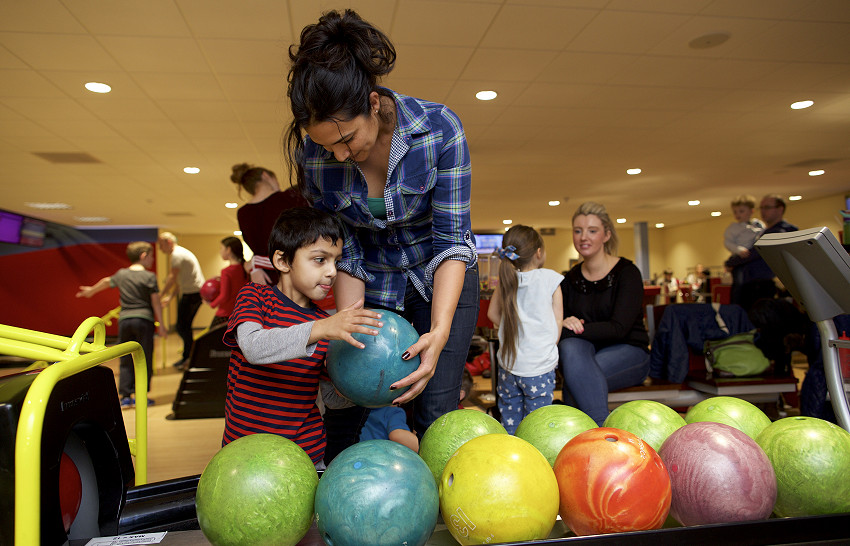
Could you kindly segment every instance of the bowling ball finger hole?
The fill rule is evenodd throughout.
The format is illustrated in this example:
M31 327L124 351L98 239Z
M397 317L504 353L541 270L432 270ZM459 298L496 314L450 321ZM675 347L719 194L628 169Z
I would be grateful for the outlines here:
M617 442L618 440L619 439L615 436L606 436L605 439L606 441L611 442Z
M330 533L325 533L323 537L323 539L326 545L330 546L334 546L334 543L332 539L329 534Z
M447 481L448 486L452 486L454 477L453 474L450 474Z

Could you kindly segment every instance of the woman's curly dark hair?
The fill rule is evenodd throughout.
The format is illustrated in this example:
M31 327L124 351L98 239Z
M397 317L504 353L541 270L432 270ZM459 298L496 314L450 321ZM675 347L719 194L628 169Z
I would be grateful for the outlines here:
M336 119L347 121L370 112L369 96L374 91L388 95L377 87L377 80L392 71L396 58L396 51L388 37L352 10L343 11L331 11L323 14L318 23L309 25L302 30L299 44L290 46L289 51L291 65L287 78L288 86L287 95L290 99L293 118L284 137L285 155L291 175L295 173L297 183L303 192L303 130L313 123Z

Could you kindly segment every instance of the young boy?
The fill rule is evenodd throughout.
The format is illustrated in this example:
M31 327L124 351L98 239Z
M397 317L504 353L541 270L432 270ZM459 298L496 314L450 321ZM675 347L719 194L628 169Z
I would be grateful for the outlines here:
M754 195L740 195L731 202L732 211L736 221L730 224L724 232L724 246L734 255L747 258L754 243L765 229L765 225L761 220L752 218L753 211L756 203Z
M76 297L90 297L110 287L119 288L120 309L118 326L119 332L119 342L136 341L142 346L147 366L149 392L153 373L153 351L155 322L159 322L158 333L162 336L166 336L167 332L162 319L162 309L156 276L149 270L153 265L154 260L153 245L147 242L133 242L127 245L126 254L131 263L130 267L121 269L111 276L103 278L93 286L80 286ZM133 361L130 355L120 357L119 380L118 388L122 410L134 407L135 377ZM148 404L152 405L154 400L148 399Z
M224 342L232 348L228 378L225 411L225 426L222 445L249 434L266 433L278 434L294 441L310 456L317 468L322 468L326 439L322 418L316 402L320 379L328 379L325 363L328 339L340 339L362 349L364 345L353 338L351 333L378 334L372 327L382 327L379 313L362 309L363 299L331 316L310 301L324 299L336 280L336 261L341 257L343 232L339 221L326 213L310 207L284 210L276 221L269 239L268 255L274 268L281 273L276 286L248 283L239 293L224 336Z

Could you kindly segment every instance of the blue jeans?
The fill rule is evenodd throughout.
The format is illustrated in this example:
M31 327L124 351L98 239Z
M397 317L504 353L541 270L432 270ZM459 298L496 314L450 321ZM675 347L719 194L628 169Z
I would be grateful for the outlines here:
M593 343L583 339L573 337L562 340L558 346L561 370L564 378L564 401L569 400L569 394L576 406L601 426L609 413L607 400L609 391L616 390L641 384L648 374L650 357L649 353L641 348L626 344L619 344L606 347L597 351Z
M478 317L479 309L479 281L478 266L466 270L463 286L454 316L448 340L439 357L434 376L430 380L423 392L412 401L414 430L420 439L430 424L444 414L457 409L460 403L460 392L465 365ZM411 322L420 335L431 331L431 303L423 299L409 281L405 301L405 310L400 314Z
M554 370L544 374L528 377L517 376L500 367L499 372L497 391L498 397L498 406L501 417L501 422L508 433L513 435L523 418L536 409L552 404L555 385L555 374Z

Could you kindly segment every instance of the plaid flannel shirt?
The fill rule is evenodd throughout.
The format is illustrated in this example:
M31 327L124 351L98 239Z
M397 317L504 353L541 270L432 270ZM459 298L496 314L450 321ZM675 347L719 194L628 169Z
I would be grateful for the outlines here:
M306 186L316 208L335 213L343 220L346 236L338 269L364 281L366 303L402 310L408 278L427 302L431 300L434 270L447 258L467 263L467 269L475 265L477 258L470 218L471 178L470 155L460 119L445 106L392 92L396 105L397 123L392 139L388 173L384 194L387 220L372 217L367 204L368 188L363 174L354 161L340 162L328 151L305 138L304 149Z

